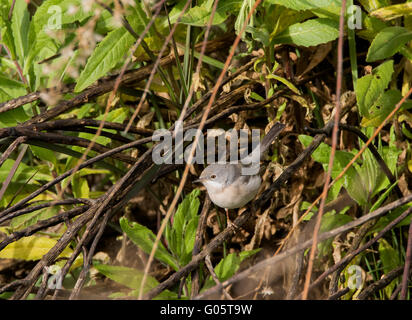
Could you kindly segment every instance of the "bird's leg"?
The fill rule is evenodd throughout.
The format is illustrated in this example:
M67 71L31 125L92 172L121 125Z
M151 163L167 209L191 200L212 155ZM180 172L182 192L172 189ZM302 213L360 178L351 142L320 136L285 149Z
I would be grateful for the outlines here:
M226 220L227 218L226 222L226 226L229 227L233 224L232 223L229 216L229 209L225 208L226 216Z

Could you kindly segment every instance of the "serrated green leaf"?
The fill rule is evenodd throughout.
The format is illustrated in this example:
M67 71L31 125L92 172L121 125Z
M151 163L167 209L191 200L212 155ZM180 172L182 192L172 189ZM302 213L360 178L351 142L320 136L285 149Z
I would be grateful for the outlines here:
M171 249L173 248L174 255L179 258L180 265L184 265L190 261L191 253L193 249L195 236L198 223L198 211L200 204L198 197L201 191L195 188L179 205L173 219L173 223L168 241L171 245Z
M184 240L182 243L184 246L182 251L182 255L179 260L181 265L186 265L191 260L193 248L194 248L195 239L198 223L198 217L195 217L190 220L185 229Z
M107 74L110 70L114 68L118 62L122 60L125 55L133 44L135 39L133 37L124 27L122 27L109 33L98 45L88 60L86 65L79 77L75 88L75 92L80 92L92 84L101 77Z
M339 35L339 29L338 22L330 19L324 18L320 18L318 19L311 19L302 23L298 23L291 26L286 29L281 33L274 37L273 40L275 44L293 44L307 47L310 46L314 46L331 41L335 40Z
M126 218L122 217L119 221L120 225L122 229L132 241L144 251L148 254L150 254L154 244L156 237L151 230L146 227L135 222L129 222ZM158 247L155 254L155 258L163 262L172 267L176 272L179 268L175 260L163 245L160 241Z
M39 260L55 246L58 240L51 239L46 237L29 236L20 239L8 245L2 250L0 252L0 258L7 259L20 259L28 261L33 260ZM69 248L65 248L59 257L70 257L73 251Z
M390 81L394 70L393 67L393 60L389 60L376 67L378 68L373 69L372 74L367 75L359 79L358 79L357 83L356 90L355 89L360 114L367 117L369 114L369 110L379 98L383 93Z
M403 27L395 26L386 28L380 31L372 42L370 47L368 51L366 61L370 62L378 60L382 60L391 56L398 52L406 43L412 39L412 32Z

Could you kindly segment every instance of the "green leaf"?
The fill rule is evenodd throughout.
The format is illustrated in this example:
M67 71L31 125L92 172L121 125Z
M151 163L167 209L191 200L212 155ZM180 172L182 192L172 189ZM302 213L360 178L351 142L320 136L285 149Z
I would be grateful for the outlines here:
M93 266L101 273L108 278L131 289L140 290L140 287L143 276L143 272L139 270L131 268L119 266L114 266L102 264L94 264ZM146 293L157 286L159 283L155 278L151 276L147 276L145 287L143 288L143 292ZM173 299L178 298L176 294L167 290L166 290L157 296L157 298L168 299Z
M96 116L96 120L101 120L105 119L106 122L108 122L123 123L127 118L129 114L129 108L125 107L120 107L122 108L117 108L109 112L106 116L103 114L97 117ZM109 138L101 135L96 139L96 142L106 146L107 145L113 141ZM79 137L91 140L94 138L95 134L87 133L81 133L80 132ZM116 130L104 129L105 132L116 133Z
M328 195L328 200L334 199L339 192L342 186L348 189L349 194L353 191L356 197L356 200L363 203L367 196L365 189L362 184L359 183L358 178L358 174L353 166L347 170L345 177L334 184ZM331 174L333 179L337 177L348 163L353 159L353 154L345 151L337 150L335 154L335 158ZM331 153L331 147L325 143L321 143L318 147L312 154L312 158L323 165L325 172L328 170L330 153ZM311 136L300 135L299 139L306 148L309 145L313 139Z
M25 65L24 72L26 75L33 62L38 61L56 53L59 46L56 41L55 32L63 28L63 26L77 21L81 21L93 14L93 6L91 11L86 12L82 4L82 0L49 0L43 2L41 6L37 8L30 24L28 39L29 48L28 59Z
M45 148L32 145L29 146L34 155L41 160L43 160L48 161L56 166L57 166L57 160L53 150L50 150Z
M225 281L234 275L239 268L241 262L247 258L252 256L261 250L259 249L249 251L245 251L238 254L236 253L232 253L223 258L214 269L216 274L221 282Z
M361 78L357 82L356 91L355 89L360 114L363 116L368 116L370 107L372 107L382 94L388 85L391 79L394 70L393 67L393 62L394 61L390 60L383 63L373 70L372 73Z
M410 2L405 2L405 3L388 6L381 8L370 13L373 16L383 20L390 20L398 18L404 16L408 16L412 15L412 3ZM386 3L389 4L389 1Z
M194 217L188 222L186 228L185 227L184 241L181 243L184 245L182 249L182 255L179 260L181 265L186 265L191 259L195 241L196 234L198 223L198 217Z
M321 226L320 228L320 232L326 232L339 227L353 220L351 217L345 214L339 214L332 211L326 213L322 218ZM326 256L332 249L332 245L333 239L328 239L318 244L319 251L318 256L322 257Z
M121 228L133 242L149 255L154 244L156 237L151 230L146 227L135 222L129 222L125 217L121 217L119 221ZM160 241L158 247L155 254L155 258L165 263L170 266L177 271L179 268L175 260L166 249Z
M273 79L281 82L285 85L292 91L297 94L300 95L300 93L298 89L289 81L286 79L275 74L270 74L266 77L269 79Z
M186 265L190 260L194 245L194 240L198 223L198 211L200 204L198 197L200 193L200 189L194 189L181 203L178 207L173 219L173 224L168 233L167 241L171 245L170 248L174 254L179 259L180 265Z
M382 7L386 6L390 4L390 0L359 0L359 1L368 13L369 12L370 12L378 9Z
M13 229L14 230L16 230L28 227L37 223L38 221L47 219L56 215L59 211L60 210L56 207L49 207L40 210L19 216L16 217L11 220L10 225Z
M398 52L406 43L412 39L412 32L403 27L394 26L386 28L380 31L372 42L370 47L368 51L366 61L370 62L378 60L382 60L391 56Z
M42 173L42 169L45 167L33 167L29 166L22 162L21 161L14 175L13 180L15 182L20 182L24 183L30 178L34 175L35 176L31 179L37 181L50 181L54 178L48 174ZM0 168L0 182L4 182L7 177L13 166L15 161L11 159L7 159Z
M29 18L29 13L27 9L27 4L25 0L16 0L15 5L13 9L13 13L11 27L14 39L15 49L16 47L16 53L21 66L24 66L24 60L26 56L28 49L28 42Z
M334 40L338 37L339 33L339 27L338 22L330 19L324 18L320 18L318 19L311 19L302 23L298 23L293 25L289 27L281 33L275 36L273 40L275 44L293 44L307 47L310 46L314 46Z
M391 271L397 267L401 265L399 254L384 238L378 239L379 245L378 249L381 262L382 262L384 273L387 274ZM394 283L392 282L390 286L385 291L387 297L390 297L394 287Z
M383 21L377 18L369 16L365 16L362 22L362 25L363 29L359 30L357 33L360 37L372 42L376 35L382 30L388 27L388 25Z
M25 85L17 81L12 80L2 76L0 76L0 103L26 94L27 92L25 88ZM9 127L14 126L27 120L31 117L26 113L23 106L19 107L19 108L0 113L0 128Z
M247 26L245 31L251 34L253 39L260 42L265 46L269 46L270 44L270 36L266 28L256 28L251 26Z
M11 24L7 18L4 21L0 16L0 28L1 26L0 33L1 37L0 38L0 44L3 44L9 49L11 58L12 60L16 60L16 51L13 37Z
M378 127L392 111L401 98L401 94L399 90L389 90L382 93L377 100L369 109L369 114L365 116L362 120L361 125L365 127L369 127L370 126L374 127Z
M44 236L40 237L34 236L29 236L20 239L6 246L4 249L0 251L0 258L7 259L20 259L28 261L31 260L38 260L42 258L51 249L56 245L57 241ZM69 248L65 248L59 257L70 257L73 251Z
M188 10L186 14L181 18L181 23L190 25L195 26L203 27L207 25L210 19L211 13L212 12L204 7L196 6ZM220 23L224 22L227 17L226 15L222 15L217 10L213 18L212 25L220 24Z
M180 22L184 24L202 27L206 26L209 22L212 10L213 2L206 1L201 4L193 7L188 10L183 16L180 21ZM243 0L220 0L217 6L217 8L211 25L215 25L223 23L231 13L236 15L239 10ZM171 24L175 23L184 6L185 2L184 1L177 4L172 10L169 15ZM167 26L167 20L164 25Z
M86 65L79 77L75 88L75 92L80 92L89 86L116 66L117 63L123 59L125 55L133 44L135 39L124 27L122 27L109 33L98 45L91 56L88 60Z
M0 75L0 103L7 101L14 98L18 97L27 93L25 86L23 83L10 79Z
M375 201L375 202L370 209L370 212L372 212L378 209L382 204L391 192L393 188L397 185L399 181L395 181L383 194L379 196L378 200Z
M90 189L88 183L86 179L81 177L77 174L75 174L71 182L73 195L76 198L89 198Z
M261 249L254 249L256 250L244 251L239 253L232 253L228 255L219 262L214 269L215 272L220 281L222 282L228 279L234 275L240 266L241 262L257 253ZM215 283L211 276L210 276L206 282L202 290L203 291L215 285Z
M264 1L273 4L278 4L297 11L316 9L320 8L324 8L332 4L339 6L341 5L341 1L331 0L313 0L309 1L305 0L268 0Z

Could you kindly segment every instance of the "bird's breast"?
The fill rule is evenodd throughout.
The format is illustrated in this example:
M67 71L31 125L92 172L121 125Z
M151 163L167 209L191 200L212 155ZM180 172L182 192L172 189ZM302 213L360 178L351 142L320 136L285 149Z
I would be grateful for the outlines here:
M233 209L242 207L245 205L255 197L259 189L261 182L260 176L252 176L245 181L240 179L235 181L229 185L225 186L219 183L211 182L205 184L210 198L213 203L220 207L229 209Z

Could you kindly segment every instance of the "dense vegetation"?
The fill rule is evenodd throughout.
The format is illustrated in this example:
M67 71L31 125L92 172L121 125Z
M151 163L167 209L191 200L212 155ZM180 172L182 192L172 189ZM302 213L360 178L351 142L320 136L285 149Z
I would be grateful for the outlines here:
M240 299L410 299L411 292L410 274L412 255L411 193L412 175L412 101L408 99L412 89L412 2L383 0L157 0L1 0L0 13L0 297L4 299L154 299L188 299L195 298ZM183 132L193 129L261 129L262 137L276 121L286 125L263 161L262 185L257 197L243 208L228 212L233 223L226 221L225 211L211 203L204 188L191 183L204 168L203 164L170 163L157 164L152 161L153 133L159 129L174 131L179 121L183 121ZM199 135L186 145L188 153L196 151L189 143L198 141Z

